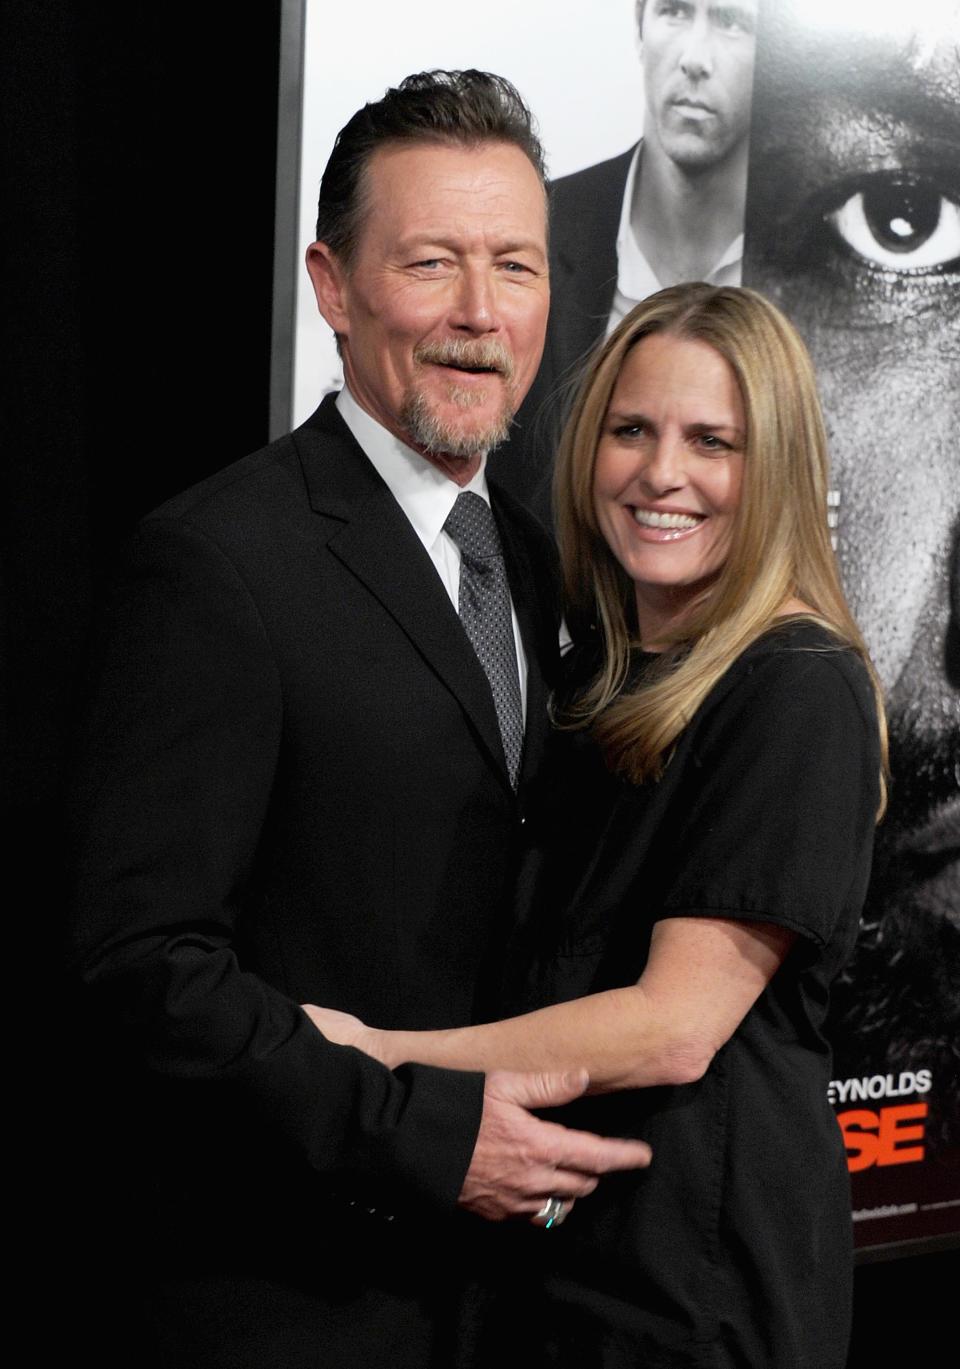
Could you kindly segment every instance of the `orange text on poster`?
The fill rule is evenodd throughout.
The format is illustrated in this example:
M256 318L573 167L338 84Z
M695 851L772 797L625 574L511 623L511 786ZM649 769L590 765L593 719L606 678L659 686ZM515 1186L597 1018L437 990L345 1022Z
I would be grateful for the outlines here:
M837 1115L848 1157L848 1170L853 1173L875 1166L887 1166L921 1161L924 1157L923 1141L924 1129L922 1121L914 1126L907 1124L927 1116L928 1104L922 1102L882 1108L878 1111L862 1109L845 1111Z

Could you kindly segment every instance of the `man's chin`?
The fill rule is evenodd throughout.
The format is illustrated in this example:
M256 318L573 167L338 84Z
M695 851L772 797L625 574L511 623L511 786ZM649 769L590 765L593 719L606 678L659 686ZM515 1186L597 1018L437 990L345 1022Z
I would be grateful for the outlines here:
M708 172L726 161L732 150L725 141L697 130L679 129L671 132L663 131L661 135L663 149L670 160L682 171L690 175Z
M401 422L412 446L419 450L457 460L467 459L490 451L504 441L509 434L513 415L512 406L505 405L496 413L484 415L471 405L447 401L442 410L420 391L407 396L400 414Z

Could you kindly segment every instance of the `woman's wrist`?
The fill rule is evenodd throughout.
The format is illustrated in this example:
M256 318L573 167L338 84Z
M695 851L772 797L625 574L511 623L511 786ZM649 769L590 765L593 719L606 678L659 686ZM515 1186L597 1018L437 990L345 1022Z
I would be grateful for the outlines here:
M357 1043L359 1048L392 1070L404 1063L410 1056L404 1056L398 1045L398 1039L404 1035L403 1033L369 1027L365 1029L363 1040Z

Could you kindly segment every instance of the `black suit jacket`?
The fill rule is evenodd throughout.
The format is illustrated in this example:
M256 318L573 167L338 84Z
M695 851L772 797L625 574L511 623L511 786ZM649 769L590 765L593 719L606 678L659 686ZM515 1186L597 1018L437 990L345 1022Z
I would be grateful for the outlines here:
M550 187L550 254L551 304L544 355L537 377L517 416L509 441L491 457L491 473L547 525L551 526L550 494L555 455L563 422L586 356L604 335L614 297L618 268L616 243L629 165L635 153L635 146L623 154L553 182Z
M442 584L410 524L328 400L302 428L168 503L142 523L109 608L73 807L79 878L76 940L79 963L113 1039L122 1041L124 1097L136 1097L132 1211L143 1211L160 1285L176 1289L157 1336L174 1335L165 1364L218 1364L426 1364L433 1345L438 1297L457 1262L449 1222L480 1123L482 1077L414 1066L392 1074L357 1052L329 1045L297 1008L303 1000L340 1008L384 1027L424 1028L476 1021L502 953L522 808L509 783L490 689ZM523 784L536 772L545 737L547 690L557 651L557 613L550 541L522 508L490 488L530 669ZM144 1170L158 1202L143 1208Z

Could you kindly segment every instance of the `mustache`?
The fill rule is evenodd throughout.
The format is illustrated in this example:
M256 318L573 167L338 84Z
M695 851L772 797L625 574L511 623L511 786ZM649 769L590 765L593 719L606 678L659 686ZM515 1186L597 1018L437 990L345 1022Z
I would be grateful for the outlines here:
M515 370L513 358L503 343L495 339L450 339L445 341L426 342L415 346L413 353L413 360L419 364L433 364L449 366L465 370L489 371L499 373L509 382L513 379Z

